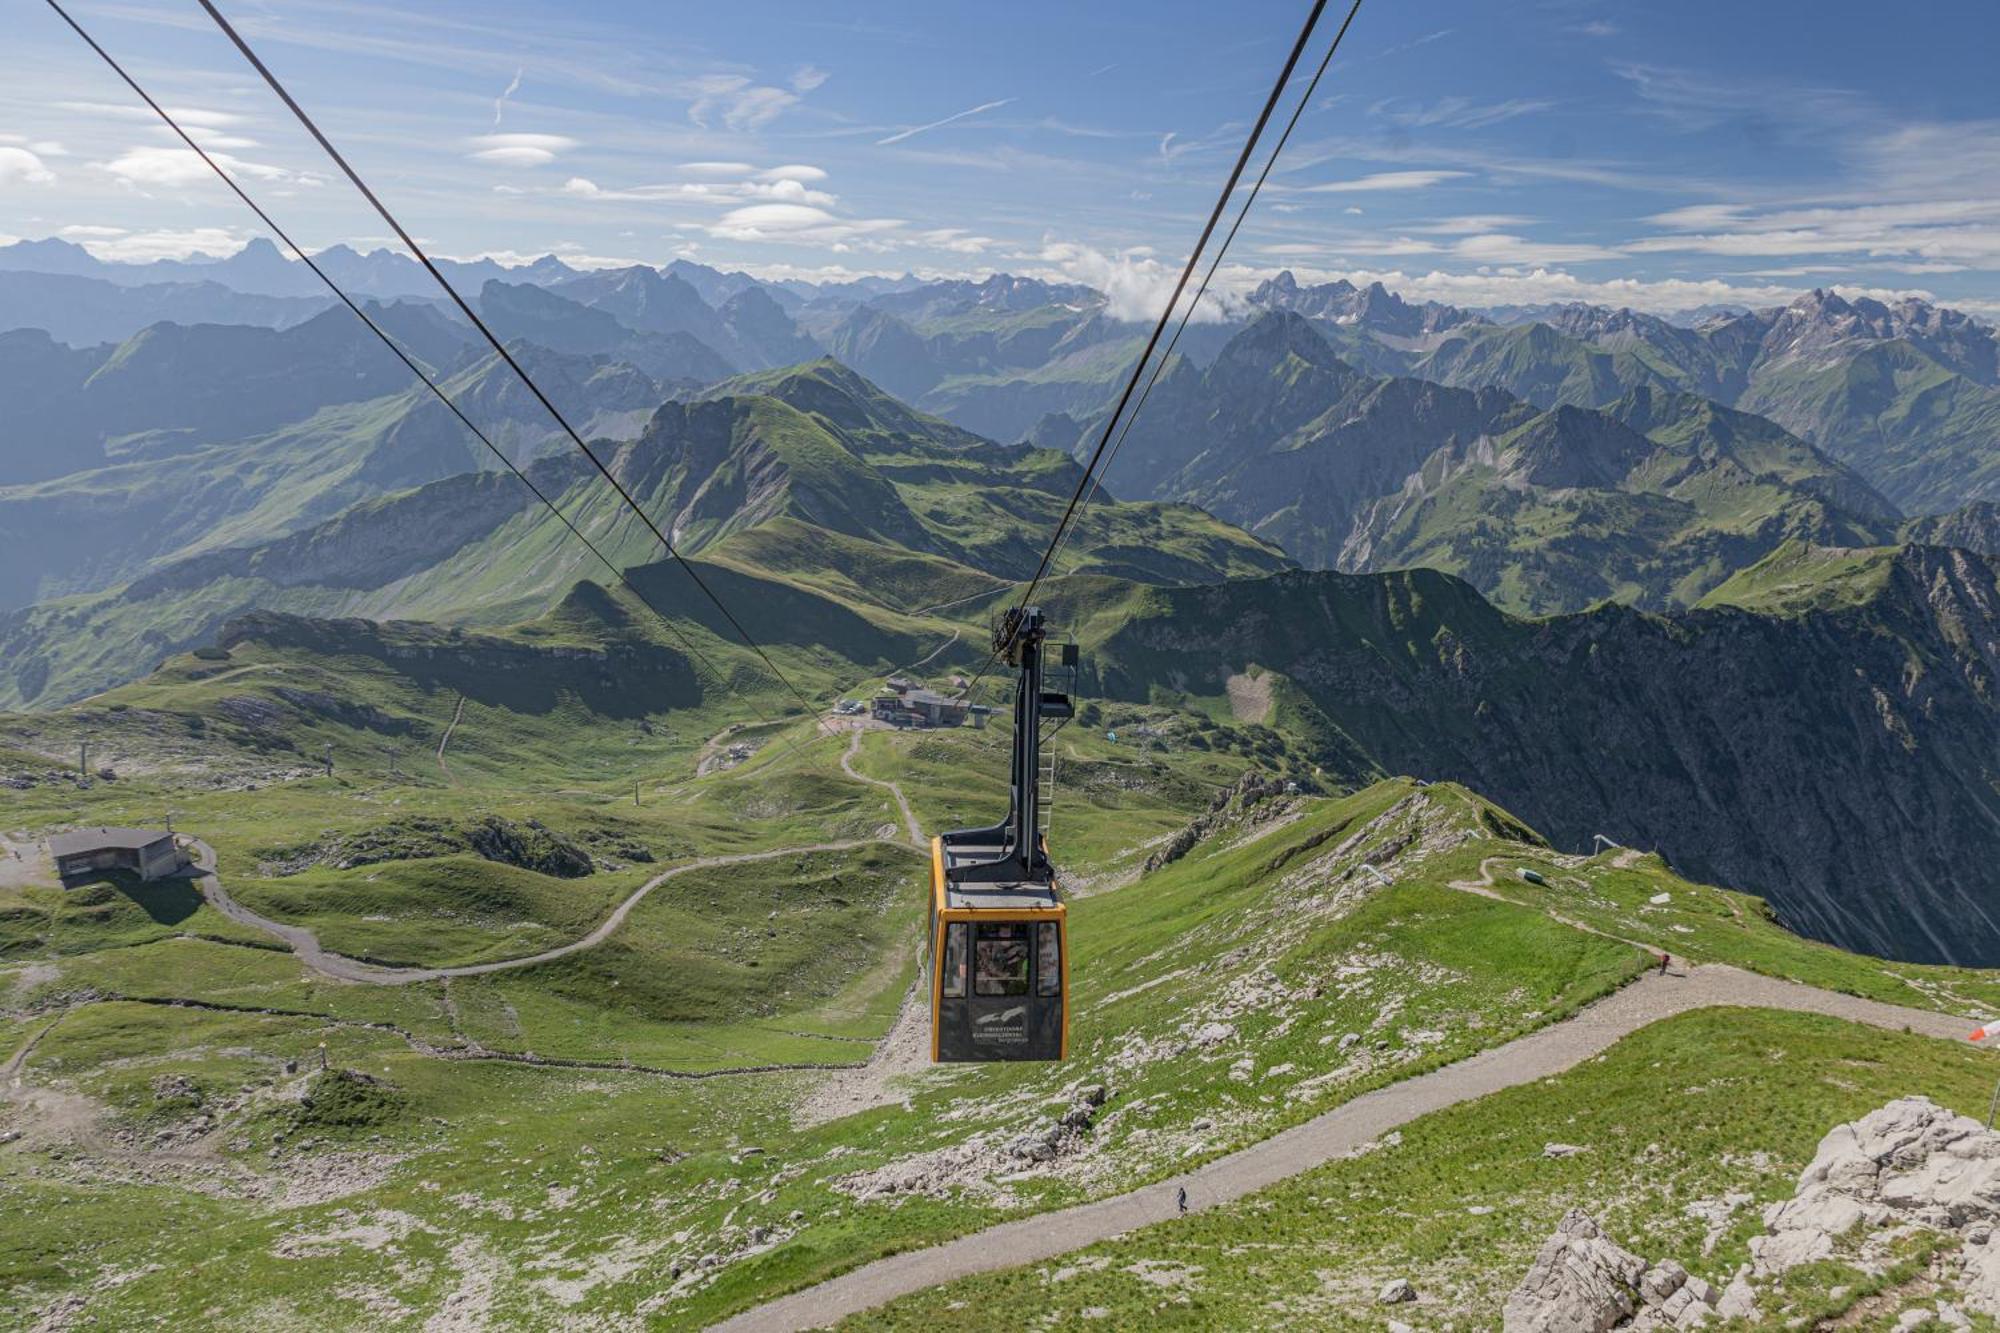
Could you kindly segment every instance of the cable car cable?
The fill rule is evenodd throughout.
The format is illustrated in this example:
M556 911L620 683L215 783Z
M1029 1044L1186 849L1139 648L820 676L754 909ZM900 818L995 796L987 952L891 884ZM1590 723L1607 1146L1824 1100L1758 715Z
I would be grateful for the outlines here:
M818 707L785 675L755 639L595 453L474 310L250 46L210 0L198 0L204 10L368 202L472 324L629 507L771 673L805 709L808 716L818 720Z
M57 0L45 2L224 183L287 248L414 374L462 425L517 478L571 533L661 621L694 661L705 667L723 691L736 694L765 726L779 726L755 707L644 592L640 587L579 528L523 469L516 465L413 358L304 250L184 128Z
M1056 558L1082 524L1093 497L1102 492L1113 463L1170 360L1195 311L1212 282L1229 249L1328 68L1362 2L1355 0L1335 35L1243 203L1232 226L1219 247L1192 300L1188 304L1167 347L1154 364L1150 378L1120 430L1099 471L1097 483L1087 493L1079 510L1077 520L1058 542Z
M1111 414L1058 524L1009 622L1019 622L1019 613L1029 605L1045 574L1056 546L1070 523L1111 440L1125 408L1129 404L1210 238L1213 234L1274 111L1325 8L1326 0L1315 1L1234 163L1226 181L1131 374ZM1005 650L1009 639L996 631L994 649L965 692L968 696ZM207 8L211 0L199 0Z

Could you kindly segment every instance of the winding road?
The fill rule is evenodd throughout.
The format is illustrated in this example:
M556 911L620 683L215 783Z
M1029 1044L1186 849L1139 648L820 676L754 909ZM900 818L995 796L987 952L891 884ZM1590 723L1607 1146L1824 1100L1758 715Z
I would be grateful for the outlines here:
M365 962L325 949L311 930L266 918L239 903L228 894L215 870L215 853L204 843L194 842L197 885L205 901L232 920L283 940L304 965L324 975L352 982L391 985L488 974L532 966L595 947L617 930L636 906L658 886L675 877L700 870L766 861L814 853L850 851L878 843L879 839L856 839L758 852L701 857L670 868L638 887L587 935L569 943L529 955L483 963L443 967L393 967Z
M1964 1040L1968 1025L1960 1018L1833 993L1720 965L1701 965L1670 976L1652 972L1561 1022L1427 1074L1368 1093L1290 1129L1187 1173L1120 1195L991 1227L936 1246L894 1255L751 1310L713 1327L727 1333L779 1333L823 1327L894 1299L963 1277L1046 1260L1174 1217L1176 1188L1186 1187L1190 1211L1219 1206L1351 1153L1420 1116L1564 1072L1653 1022L1707 1007L1739 1006L1808 1012L1948 1040Z

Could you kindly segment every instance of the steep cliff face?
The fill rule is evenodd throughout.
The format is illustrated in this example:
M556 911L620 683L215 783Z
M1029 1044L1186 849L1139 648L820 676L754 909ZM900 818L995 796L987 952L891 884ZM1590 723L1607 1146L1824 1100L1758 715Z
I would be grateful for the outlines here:
M1144 611L1108 637L1099 654L1102 689L1114 697L1141 698L1157 687L1220 694L1227 677L1254 663L1290 678L1306 725L1322 727L1329 757L1351 746L1378 770L1461 780L1491 795L1566 846L1583 847L1599 832L1630 846L1659 849L1684 871L1765 894L1786 925L1851 948L1913 959L2000 964L2000 581L1992 562L1965 551L1911 547L1872 564L1864 590L1795 612L1711 608L1662 618L1619 607L1527 622L1498 613L1464 583L1426 570L1364 578L1312 572L1214 588L1154 590Z

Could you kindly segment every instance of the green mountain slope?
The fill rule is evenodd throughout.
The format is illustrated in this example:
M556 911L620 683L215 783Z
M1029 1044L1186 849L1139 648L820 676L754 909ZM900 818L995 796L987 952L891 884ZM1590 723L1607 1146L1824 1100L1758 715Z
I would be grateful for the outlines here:
M1768 421L1685 394L1644 387L1611 398L1594 411L1564 404L1546 411L1499 389L1460 390L1410 378L1376 379L1351 369L1304 316L1273 311L1236 336L1205 370L1182 361L1169 370L1112 469L1111 484L1137 494L1185 498L1273 540L1306 565L1357 570L1426 566L1460 574L1507 608L1536 613L1575 610L1607 598L1653 607L1692 604L1710 586L1789 539L1860 545L1893 539L1898 515L1891 504L1845 468Z
M1781 592L1800 546L1710 598L1715 608L1659 618L1616 606L1540 621L1518 621L1492 608L1465 583L1421 569L1393 575L1294 574L1214 588L1154 589L1121 597L1115 615L1084 601L1060 605L1064 619L1091 627L1096 689L1116 699L1205 699L1207 708L1231 708L1231 681L1260 676L1273 713L1313 738L1333 771L1349 777L1410 770L1487 790L1569 848L1602 833L1625 845L1659 849L1682 867L1763 893L1793 928L1870 952L1931 959L2000 958L2000 921L1990 907L2000 836L1993 747L2000 668L2000 578L1991 562L1966 552L1914 547L1840 562L1816 571L1812 592ZM1720 605L1732 595L1753 610Z
M225 621L259 606L319 616L440 619L491 624L537 614L556 603L578 578L604 578L603 567L510 477L451 476L382 498L366 464L385 455L405 461L418 438L464 449L468 443L418 400L368 405L379 417L369 431L329 431L320 443L328 469L315 486L300 485L298 439L274 438L270 453L247 455L270 478L265 499L217 531L184 543L128 583L18 609L0 618L7 668L0 675L0 699L17 706L55 703L140 674L167 652L204 642ZM1030 573L1077 480L1077 465L1056 451L996 445L906 408L834 362L819 362L788 372L766 372L699 402L661 405L635 440L599 448L605 463L680 548L741 569L746 577L836 588L821 560L839 551L848 586L870 587L869 565L901 571L889 605L911 608L956 601ZM1094 505L1068 548L1063 567L1172 583L1288 567L1283 553L1190 506L1110 502ZM657 543L580 456L567 449L537 465L536 482L615 562L636 567L658 559ZM649 390L623 368L573 359L579 396L600 392L611 425L630 420L620 405ZM486 368L469 371L464 391L498 411L519 404L507 380ZM323 518L299 509L353 495L373 496ZM22 498L20 512L55 519L47 495ZM198 466L183 464L191 483L209 484Z
M1691 330L1654 317L1587 306L1563 307L1542 323L1461 326L1410 363L1410 374L1465 387L1498 386L1543 405L1603 406L1633 388L1647 387L1695 393L1770 419L1856 471L1904 511L1929 514L2000 494L2000 345L1992 331L1963 315L1913 299L1891 305L1816 291L1782 308L1718 319Z
M0 487L0 608L103 589L174 560L223 548L260 543L336 517L345 507L460 473L500 466L449 411L404 371L384 396L327 407L270 432L116 461L39 483ZM623 364L518 345L516 354L578 428L593 435L627 439L644 423L665 392L654 380ZM528 462L562 438L548 413L491 355L442 380L443 390L511 457Z

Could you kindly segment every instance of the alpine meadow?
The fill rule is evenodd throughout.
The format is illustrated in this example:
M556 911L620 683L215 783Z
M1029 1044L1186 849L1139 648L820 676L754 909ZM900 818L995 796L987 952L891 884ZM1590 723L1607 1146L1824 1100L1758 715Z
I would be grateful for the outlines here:
M2000 187L1999 14L1962 0L1889 16L1854 6L1257 0L1245 6L551 6L541 0L394 9L352 0L12 0L0 101L0 1325L27 1330L1451 1330L2000 1330Z

